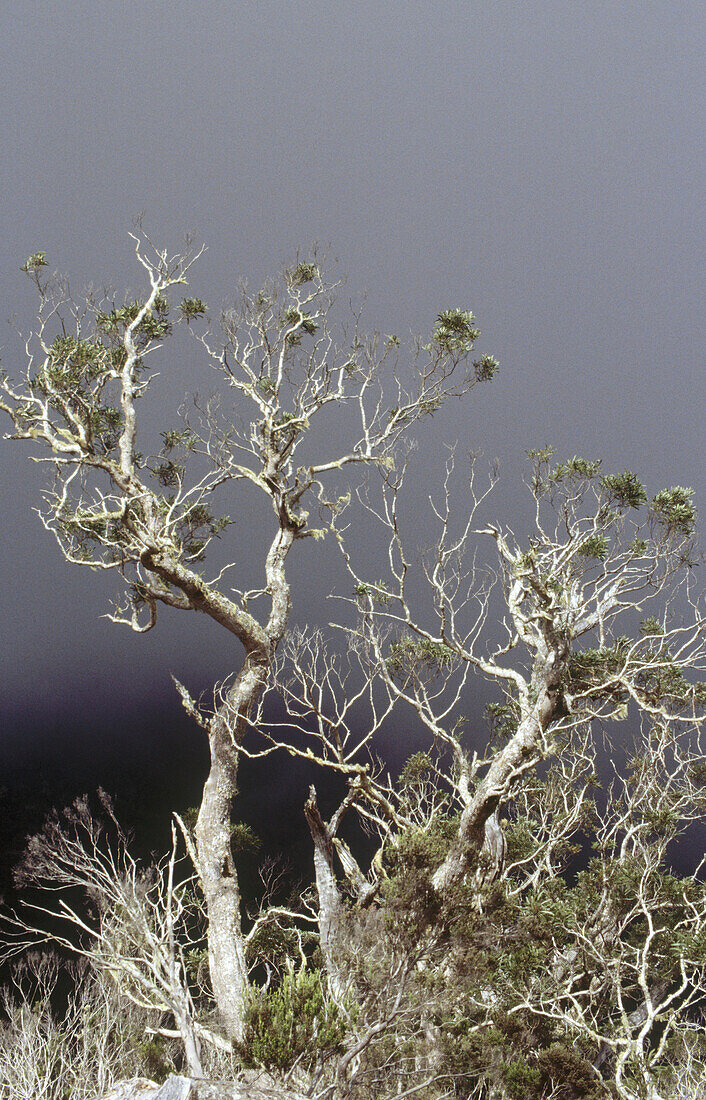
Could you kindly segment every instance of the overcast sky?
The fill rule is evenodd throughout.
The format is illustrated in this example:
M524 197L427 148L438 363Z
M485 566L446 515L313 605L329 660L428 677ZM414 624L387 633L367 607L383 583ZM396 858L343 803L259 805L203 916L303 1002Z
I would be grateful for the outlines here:
M703 248L704 170L704 6L695 2L561 0L428 3L420 0L360 0L352 4L272 0L18 2L0 15L0 188L3 224L0 281L0 314L28 328L33 302L19 265L38 248L79 287L90 281L139 286L127 232L140 210L154 239L176 249L185 231L194 231L209 247L193 277L193 291L218 306L241 275L258 280L315 240L324 243L348 275L351 292L366 292L371 322L388 331L428 330L439 308L470 306L480 320L486 349L502 361L498 381L437 423L439 434L503 459L502 512L513 512L521 456L528 447L552 442L561 454L603 455L608 469L635 468L653 492L665 484L693 485L704 500ZM5 737L47 736L45 715L107 714L128 692L135 701L171 691L166 670L222 668L224 642L205 624L190 625L187 640L169 627L139 639L101 619L110 590L104 579L66 566L34 514L41 483L22 446L2 443L0 488ZM302 587L294 610L299 617L321 588L321 567L295 565ZM11 374L18 365L19 345L6 325L2 360Z

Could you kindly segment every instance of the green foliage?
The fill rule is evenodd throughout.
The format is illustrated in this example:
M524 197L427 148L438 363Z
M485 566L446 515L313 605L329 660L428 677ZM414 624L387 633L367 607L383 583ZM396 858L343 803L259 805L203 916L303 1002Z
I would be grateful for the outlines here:
M286 927L275 920L267 920L259 924L253 936L247 941L246 950L248 961L253 965L267 964L279 974L285 973L291 965L291 960L299 957L300 943L310 944L315 942L317 938L314 932L303 932L292 927Z
M301 262L286 272L286 281L291 288L297 288L315 280L319 275L319 270L316 264L312 262Z
M425 416L429 415L430 416L442 406L444 402L444 398L441 395L420 400L416 403L416 408L418 411L418 415Z
M175 526L175 533L181 545L182 552L193 561L202 560L207 543L211 538L219 536L222 531L233 522L229 516L216 517L205 502L195 504L182 514Z
M46 259L46 253L43 251L39 251L29 256L29 257L22 266L21 270L27 273L31 273L42 267L48 266L48 262Z
M636 475L629 470L625 470L621 474L604 476L601 480L603 488L607 493L611 502L625 508L637 508L647 503L647 496L645 488Z
M168 336L172 330L172 324L167 320L170 309L168 299L159 293L134 331L135 335L144 343ZM100 312L96 315L96 324L99 331L121 337L134 322L147 303L134 301L108 311Z
M286 326L293 326L292 330L286 333L285 339L288 346L297 346L302 342L303 334L314 335L319 327L318 322L310 315L305 314L295 306L290 306L285 311L282 317L282 324Z
M194 297L184 297L181 302L179 308L182 315L188 322L192 319L196 318L205 314L207 308L205 304L200 298Z
M399 781L402 787L417 785L425 781L433 772L433 764L430 755L426 752L419 751L410 756L406 761L400 774Z
M353 591L357 599L362 600L369 598L376 604L381 605L387 605L391 598L386 581L379 580L373 584L360 583L355 586Z
M414 944L425 930L439 922L442 913L443 901L434 888L430 878L447 853L457 824L453 819L439 815L428 829L410 829L399 835L395 845L387 853L383 891L385 918L390 932L405 944Z
M641 538L635 537L628 546L628 552L632 558L643 557L647 551L648 547L647 541Z
M187 453L195 450L197 441L195 436L191 429L187 428L182 430L172 430L162 433L162 438L164 442L162 453L165 457L163 461L152 467L152 473L162 486L172 488L180 484L186 471L186 464L183 459ZM174 449L182 452L182 461L168 457Z
M68 513L60 517L60 526L64 533L75 538L80 545L109 543L115 543L119 540L122 524L122 516L118 513L111 513L101 509L92 510L78 507L73 513Z
M577 551L581 556L602 561L608 556L609 548L609 541L607 537L600 533L596 532L591 535L582 542Z
M590 1067L596 1050L579 1042L560 1025L517 1007L518 989L539 990L549 977L551 960L569 943L578 899L560 879L548 886L533 889L521 900L504 899L501 892L488 896L482 914L469 908L463 920L449 926L450 938L443 945L446 975L437 1022L442 1070L460 1080L485 1082L486 1086L518 1100L544 1100L549 1095L566 1100L599 1100L607 1095ZM484 1009L479 1002L478 989L493 990Z
M529 449L526 453L530 461L542 464L546 463L553 457L556 452L555 448L549 444L542 448Z
M104 385L120 366L121 356L117 349L111 348L96 340L90 340L68 335L56 336L49 348L47 357L38 373L31 378L29 383L32 393L46 395L52 408L61 416L72 434L76 431L75 420L82 422L92 453L109 454L117 445L122 417L119 409L103 401ZM38 413L28 404L25 414L28 421L35 419Z
M627 653L631 645L630 639L622 637L617 639L612 646L600 649L594 648L573 651L570 656L567 669L567 689L570 693L575 694L606 685L602 695L622 701L626 696L618 684L610 683L623 670Z
M691 488L677 486L670 489L661 490L651 501L650 512L653 518L665 531L669 535L675 535L683 537L690 537L694 531L696 520L696 510L692 500L694 492Z
M688 701L691 695L690 686L686 680L682 670L674 661L667 647L658 648L641 650L640 657L644 664L643 669L638 669L635 678L636 685L642 697L651 705L655 706L665 702L676 703Z
M285 411L273 419L270 434L270 442L280 453L284 453L294 442L300 434L308 428L308 422L305 418L290 412Z
M170 430L162 433L162 438L164 442L164 451L168 452L178 447L182 447L187 450L193 450L196 444L196 438L192 430L188 428L181 430Z
M107 348L99 342L81 339L73 336L57 336L48 349L49 353L41 374L37 376L36 386L44 392L49 391L52 386L67 390L98 378L110 371L113 365Z
M472 349L474 342L480 334L480 330L476 327L474 314L470 311L466 311L459 309L451 309L440 312L437 317L433 337L438 347L443 353L451 355L468 352Z
M424 638L409 635L391 645L385 662L388 673L397 680L406 681L413 676L421 679L427 676L433 676L450 667L458 658L457 653L447 645Z
M139 1042L137 1049L141 1064L145 1075L159 1084L164 1083L169 1075L175 1068L174 1064L165 1047L164 1041L158 1036Z
M556 1041L539 1051L536 1058L536 1065L540 1073L542 1082L547 1092L551 1090L554 1097L558 1100L600 1100L605 1097L605 1092L598 1082L589 1060L574 1043Z
M248 1006L245 1019L246 1039L239 1051L243 1064L248 1067L263 1067L271 1071L286 1072L297 1060L304 1068L312 1069L319 1060L328 1058L341 1051L347 1028L346 1022L337 1005L327 997L320 970L287 972L276 990L256 992Z
M532 481L532 488L536 496L544 496L557 486L565 485L571 488L575 487L580 491L588 484L598 479L608 504L604 509L606 518L611 518L610 507L621 509L638 508L647 502L647 495L644 487L635 474L628 470L616 475L600 475L602 461L597 459L589 460L577 455L551 468L550 462L556 450L550 445L540 449L530 450L526 453L535 466Z
M255 853L261 848L261 840L250 826L243 822L236 822L231 825L231 846L233 851Z
M192 830L195 828L199 813L199 806L191 806L183 810L181 814L182 819L187 827Z
M527 1059L521 1055L516 1054L512 1062L507 1063L502 1069L500 1077L507 1093L514 1100L525 1100L532 1095L536 1096L542 1081L542 1074L538 1067L530 1065Z
M517 730L519 718L519 705L513 701L505 704L498 704L492 703L487 705L484 712L484 716L491 728L491 740L506 740L513 736Z
M167 487L176 487L181 481L185 472L185 465L169 460L159 464L153 468L153 474L162 486Z
M292 425L296 422L300 422L300 418L296 414L284 411L273 422L273 427L276 431L282 429L286 428L290 425Z
M476 380L482 382L491 381L497 373L499 368L499 362L493 355L485 354L479 359L473 362Z
M557 484L567 481L573 483L585 480L589 481L597 477L601 464L601 460L588 460L576 455L566 461L556 466L551 475L551 480Z

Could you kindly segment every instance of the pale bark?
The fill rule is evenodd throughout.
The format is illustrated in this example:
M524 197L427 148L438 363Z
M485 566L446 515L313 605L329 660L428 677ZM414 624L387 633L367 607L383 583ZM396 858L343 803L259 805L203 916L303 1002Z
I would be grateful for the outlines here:
M536 763L544 734L553 721L563 714L564 702L559 687L560 676L559 661L545 666L542 675L542 689L536 704L520 723L516 732L502 751L498 753L461 815L457 836L444 861L435 872L432 880L436 889L442 891L452 886L463 878L471 860L486 846L499 871L503 847L497 835L498 829L497 811L519 777Z
M192 1014L185 1000L183 1003L175 1006L174 1011L175 1021L184 1046L185 1056L190 1076L203 1077L203 1068L201 1058L201 1046Z
M229 1035L238 1041L243 1039L243 1010L248 988L248 978L240 916L240 899L239 886L230 843L230 823L232 806L236 793L237 755L226 732L220 731L210 736L211 764L196 825L199 871L208 913L208 955L212 986L221 1019Z
M493 357L484 357L484 372L470 360L478 333L471 314L453 310L453 335L439 322L430 344L413 344L414 366L408 377L399 369L392 342L375 337L364 344L356 329L338 347L328 316L336 300L337 284L326 284L314 263L300 280L295 269L285 272L281 292L252 296L244 291L240 310L223 313L224 343L212 346L209 329L196 338L240 406L232 424L223 424L214 406L206 405L200 429L187 422L188 432L168 432L156 470L138 455L138 401L144 397L151 377L141 372L148 355L160 348L174 321L149 325L167 309L165 292L182 285L195 258L190 252L170 257L141 233L132 235L137 259L149 277L149 292L127 316L113 295L74 304L66 286L39 279L40 264L27 263L40 296L38 327L28 339L25 378L19 386L0 376L0 411L11 417L15 438L40 444L55 472L55 486L46 499L43 521L71 563L119 573L128 588L127 601L108 617L141 633L155 626L159 606L204 613L241 642L246 654L223 703L208 721L180 687L187 710L208 730L211 763L196 827L195 854L206 900L212 985L223 1021L232 1037L240 1038L248 981L240 919L238 882L230 845L231 812L236 788L238 754L257 708L290 616L290 595L285 573L285 559L296 538L321 537L350 499L326 500L325 475L353 465L390 464L394 445L416 421L495 374ZM199 572L201 557L224 520L213 494L245 483L265 494L276 516L276 530L265 561L265 586L252 593L230 588L230 598ZM314 415L328 405L354 408L358 424L353 444L337 436L333 451L311 465L297 465L296 454ZM64 314L93 356L91 371L58 356L52 332ZM100 428L106 397L113 389L119 391L120 416L118 429ZM303 504L307 495L322 507L325 527L311 530ZM248 601L269 596L269 611L256 618L247 611ZM198 452L207 469L187 478L188 454ZM161 463L186 434L184 461ZM220 517L192 525L194 515L211 515L213 502ZM305 352L294 349L315 333ZM150 488L152 473L162 486Z
M334 849L331 831L322 818L318 807L315 789L312 785L305 807L305 814L314 845L314 862L316 883L319 902L319 925L320 947L324 961L332 997L340 1003L346 991L345 977L341 968L343 904L337 884L333 861Z
M209 966L214 994L222 1021L230 1036L240 1042L244 1039L243 1019L249 985L241 918L239 883L231 846L231 814L237 791L238 747L244 735L248 719L262 692L267 676L270 650L254 654L249 654L224 703L209 725L210 766L195 830L198 853L199 871L207 906L209 926L208 935Z

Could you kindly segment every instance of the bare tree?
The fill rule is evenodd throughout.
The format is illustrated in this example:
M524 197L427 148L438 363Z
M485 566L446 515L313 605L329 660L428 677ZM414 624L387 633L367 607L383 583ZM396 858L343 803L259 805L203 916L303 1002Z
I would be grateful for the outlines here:
M6 985L0 989L0 1097L4 1100L61 1100L68 1095L85 1100L111 1087L116 1080L135 1073L140 1062L135 1039L155 1017L121 1000L114 983L104 976L102 980L86 964L61 962L55 954L31 952L10 968ZM70 982L66 1006L60 1011L61 985Z
M169 294L182 285L200 252L190 247L174 256L155 248L139 225L133 237L136 256L149 285L137 298L88 294L76 300L65 280L47 276L45 253L35 253L24 265L39 297L37 326L26 336L24 381L3 377L2 411L12 420L10 438L30 443L54 474L53 488L46 494L41 519L70 563L110 572L124 585L129 600L110 616L141 633L154 627L160 607L202 613L236 639L242 650L213 715L199 718L208 737L211 762L195 831L197 867L208 909L210 969L214 992L227 1033L240 1039L248 982L237 875L230 846L230 823L240 747L290 618L291 599L285 564L293 543L322 536L326 528L313 526L306 503L318 504L327 517L346 502L342 486L328 497L345 467L391 464L393 448L410 426L495 373L497 363L488 355L472 361L472 346L479 333L472 314L458 309L440 313L430 342L415 342L410 362L402 362L397 338L363 337L356 314L338 334L335 321L337 285L326 281L317 260L298 262L255 294L241 287L238 305L221 313L220 327L202 323L207 311L200 298L186 297L171 311ZM138 449L139 408L151 389L153 362L178 324L187 328L237 407L234 415L223 416L215 399L187 414L179 429L165 427L161 454L149 460ZM263 586L251 591L223 587L227 566L210 577L202 563L210 544L230 523L220 506L243 508L233 491L241 489L262 494L274 513L270 543L262 562ZM339 426L316 454L305 453L311 431L329 410L342 415ZM186 689L178 685L188 711L199 715Z
M91 812L86 799L79 799L61 815L55 812L48 818L42 831L31 839L17 874L18 884L39 889L44 900L23 903L17 914L3 914L2 923L5 935L0 957L10 958L49 941L85 959L93 971L114 980L123 997L158 1020L166 1014L173 1018L190 1074L202 1077L201 1040L220 1041L197 1021L187 971L187 953L201 942L204 930L193 875L183 872L184 857L177 854L177 831L173 829L171 854L161 862L144 869L132 857L107 795L102 802L114 835L110 838L104 825Z

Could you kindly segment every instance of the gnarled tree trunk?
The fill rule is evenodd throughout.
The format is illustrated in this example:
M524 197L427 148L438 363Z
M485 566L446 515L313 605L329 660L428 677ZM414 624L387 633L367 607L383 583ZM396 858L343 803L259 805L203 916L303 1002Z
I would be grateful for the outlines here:
M535 676L541 685L536 702L532 709L520 722L517 731L502 751L498 753L462 813L456 838L443 862L435 872L432 880L436 890L443 891L461 880L466 873L471 857L486 848L498 873L502 870L504 844L497 815L499 809L516 779L538 761L542 736L554 720L561 716L565 704L559 687L561 662L555 660L546 662Z
M238 746L244 732L244 718L252 711L263 689L266 677L266 664L249 654L220 711L211 721L209 731L211 762L195 830L200 876L208 912L208 950L211 981L222 1022L230 1037L240 1042L244 1039L243 1020L249 985L242 928L239 884L231 846L231 814L237 790Z

